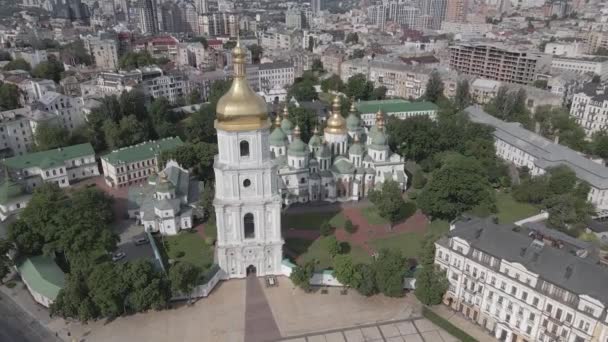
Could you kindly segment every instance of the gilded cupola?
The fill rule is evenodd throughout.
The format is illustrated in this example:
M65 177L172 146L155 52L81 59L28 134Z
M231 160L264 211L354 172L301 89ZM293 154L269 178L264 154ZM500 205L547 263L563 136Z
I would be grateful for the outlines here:
M246 52L238 40L236 45L232 52L233 56L234 72L234 77L230 88L227 93L222 96L218 102L216 110L216 115L215 128L228 131L247 131L261 129L270 127L267 111L267 106L265 100L254 92L249 85L246 79Z
M346 126L346 120L342 117L341 112L341 104L340 97L336 96L333 101L332 106L332 112L330 117L328 118L326 126L324 130L325 133L334 134L346 134L347 129Z

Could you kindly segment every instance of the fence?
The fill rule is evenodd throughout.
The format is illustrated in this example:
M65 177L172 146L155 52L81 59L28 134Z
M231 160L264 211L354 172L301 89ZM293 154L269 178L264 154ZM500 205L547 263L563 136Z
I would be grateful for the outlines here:
M177 294L172 297L171 300L182 300L190 298L202 298L208 296L223 277L224 273L217 264L214 264L202 280L200 285L196 286L191 293L189 297L188 294Z

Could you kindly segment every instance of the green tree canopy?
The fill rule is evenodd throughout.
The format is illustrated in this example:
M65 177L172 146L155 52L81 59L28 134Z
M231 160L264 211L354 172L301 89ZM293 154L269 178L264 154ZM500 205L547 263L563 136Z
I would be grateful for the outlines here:
M454 99L454 103L456 110L460 111L463 110L471 104L471 98L469 81L466 79L462 79L464 80L459 81L457 85L455 98Z
M347 96L350 98L354 98L360 100L368 100L371 98L374 88L373 82L367 80L366 76L362 74L357 74L350 77L347 82L345 91Z
M21 93L20 89L16 85L5 83L0 86L0 110L9 110L16 109L20 107L19 101Z
M171 284L171 288L174 294L181 293L186 294L190 297L192 291L198 283L202 274L202 270L198 267L188 262L181 261L176 264L172 266L169 271L169 277Z
M314 87L315 83L314 81L308 78L303 78L296 81L290 88L288 92L288 98L295 97L299 101L312 101L318 99L318 95Z
M71 141L70 136L70 132L63 127L56 125L43 122L36 127L36 131L34 137L36 145L36 150L43 151L56 148L61 147L69 146Z
M218 151L216 144L201 142L196 143L187 143L170 150L162 151L160 161L161 165L165 164L167 160L172 159L179 163L183 168L193 169L193 173L200 179L204 181L213 180L214 178L214 172L213 167L214 157Z
M426 235L422 244L422 251L420 255L418 269L415 275L416 279L416 284L415 295L424 305L434 305L439 304L448 288L449 283L444 273L438 270L434 265L435 253L435 242L437 237L430 235Z
M217 142L217 136L215 133L214 125L215 115L215 109L210 105L207 104L201 105L200 109L192 114L190 116L186 122L184 129L184 133L188 141L194 143L200 142L215 143Z
M348 44L356 44L359 42L359 38L357 33L355 32L352 32L348 33L345 39L345 43Z
M297 265L293 268L291 273L290 278L294 285L299 287L306 291L310 289L310 280L313 274L314 270L315 261L311 260L302 266Z
M219 100L230 88L233 83L229 80L217 80L212 83L207 100L210 104L213 113L215 113L215 109Z
M3 279L11 272L11 268L13 264L12 260L8 256L9 252L13 249L13 244L9 241L4 239L0 239L0 285L4 284L3 283Z
M334 269L334 273L338 281L342 284L346 286L350 286L352 282L355 271L355 265L353 264L351 256L346 254L341 255L335 255L333 262Z
M321 81L321 89L325 92L334 91L341 92L344 88L344 84L341 79L338 75L333 74L328 78L325 79Z
M18 58L11 61L3 67L5 71L16 70L22 70L29 71L31 70L31 66L28 62L21 58Z
M54 58L49 58L49 60L45 62L40 63L32 70L32 74L34 77L53 80L53 81L58 83L61 79L61 75L65 70L62 63Z
M398 183L392 180L385 180L380 190L374 189L370 191L369 196L370 201L374 204L378 211L379 215L393 223L395 223L405 217L405 210L406 206L402 196L401 190Z
M444 86L443 81L438 71L433 71L430 75L427 83L424 97L428 101L432 102L436 102L443 97Z
M355 271L353 274L351 281L351 286L355 288L360 294L366 296L370 296L378 293L378 289L376 281L376 275L375 268L371 265L362 263L355 266Z
M374 260L373 265L375 269L376 284L380 292L389 297L399 297L403 295L403 282L406 269L405 260L398 249L384 249L379 252L378 257Z
M145 50L140 52L129 52L122 56L119 61L119 65L121 69L130 70L140 68L151 65L155 64L156 60L152 57L148 51Z

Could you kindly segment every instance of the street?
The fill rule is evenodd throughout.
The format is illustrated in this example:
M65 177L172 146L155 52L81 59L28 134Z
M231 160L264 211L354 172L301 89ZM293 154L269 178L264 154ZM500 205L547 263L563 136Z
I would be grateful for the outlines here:
M34 342L61 341L54 336L50 332L31 316L21 308L9 297L0 291L0 341L5 342Z

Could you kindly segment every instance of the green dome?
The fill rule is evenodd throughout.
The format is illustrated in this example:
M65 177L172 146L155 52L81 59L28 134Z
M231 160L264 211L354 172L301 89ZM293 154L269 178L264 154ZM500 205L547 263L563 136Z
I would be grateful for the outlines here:
M280 127L276 127L272 132L269 137L270 145L279 146L285 146L287 141L287 136L284 131Z
M351 112L348 116L346 120L347 128L350 131L354 131L360 128L361 119L354 113Z
M353 155L362 155L363 153L363 146L358 142L356 142L351 145L348 152Z
M374 145L383 146L387 144L387 138L384 132L378 129L376 129L376 131L371 134L371 143Z
M315 157L318 158L330 158L331 156L331 154L329 148L327 144L322 144L320 148L315 152Z
M6 204L10 202L10 200L20 196L24 194L24 190L22 186L14 182L7 178L0 186L0 204Z
M307 151L307 145L298 137L297 137L289 144L288 149L288 153L289 155L302 156L306 155Z
M285 134L290 134L294 128L294 124L286 117L284 117L281 123L281 128Z
M316 134L312 136L309 141L309 146L318 146L322 144L322 141L320 137Z
M156 192L160 192L165 193L173 191L175 187L168 179L168 178L167 174L163 171L161 171L158 177L158 181L155 188Z

